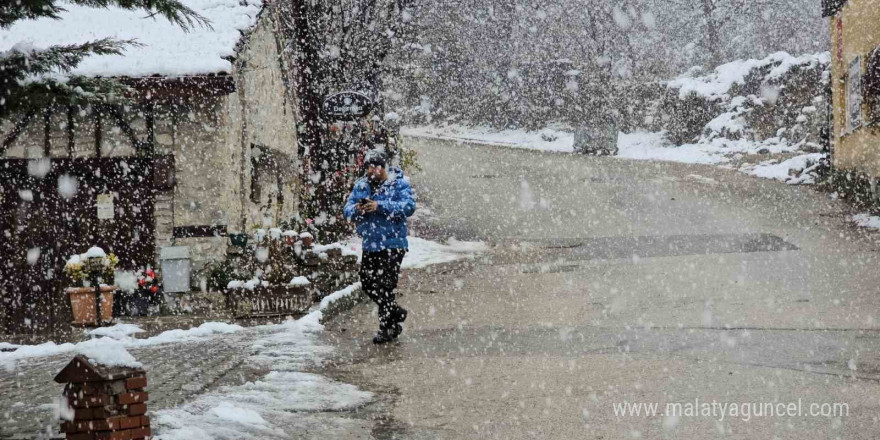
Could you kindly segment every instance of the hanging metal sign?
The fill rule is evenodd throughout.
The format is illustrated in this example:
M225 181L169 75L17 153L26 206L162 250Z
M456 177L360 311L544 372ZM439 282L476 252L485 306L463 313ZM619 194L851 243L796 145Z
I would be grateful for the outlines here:
M322 108L324 115L330 119L339 120L353 120L368 115L373 107L373 101L368 97L362 93L351 91L345 91L330 96L325 99Z

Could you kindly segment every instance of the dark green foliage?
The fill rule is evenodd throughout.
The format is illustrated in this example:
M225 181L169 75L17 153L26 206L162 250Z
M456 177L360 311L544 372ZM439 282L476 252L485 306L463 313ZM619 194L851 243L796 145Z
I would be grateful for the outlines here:
M872 194L871 185L869 176L854 171L833 169L828 171L820 183L820 187L826 189L831 192L836 192L840 198L848 201L856 208L862 210L876 210L878 207Z

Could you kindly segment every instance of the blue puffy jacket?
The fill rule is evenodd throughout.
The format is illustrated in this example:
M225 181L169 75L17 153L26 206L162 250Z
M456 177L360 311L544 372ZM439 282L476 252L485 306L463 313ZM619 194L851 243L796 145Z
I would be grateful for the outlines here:
M363 251L368 252L374 252L386 249L408 249L407 230L406 219L415 212L415 200L408 178L404 176L403 171L397 167L393 167L388 170L388 178L372 195L369 182L365 176L357 180L344 208L344 214L347 220L355 222L358 234L363 238ZM357 212L357 205L360 200L365 198L378 202L378 208L375 212L363 215Z

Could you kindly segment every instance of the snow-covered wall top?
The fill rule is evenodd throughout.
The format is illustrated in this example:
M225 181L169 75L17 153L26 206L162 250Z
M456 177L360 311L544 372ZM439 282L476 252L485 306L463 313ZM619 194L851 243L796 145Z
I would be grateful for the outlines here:
M803 55L795 57L785 52L778 52L761 59L738 60L721 65L706 75L698 76L702 71L693 69L668 83L669 88L679 89L679 96L683 99L691 94L711 99L729 99L728 92L734 84L745 85L746 78L755 69L770 66L774 66L764 79L764 83L781 77L795 66L805 66L809 68L828 65L830 61L830 52Z
M71 73L86 76L127 76L136 77L156 75L177 76L231 72L232 64L223 57L233 56L236 45L241 37L240 31L252 28L262 7L262 0L182 0L182 2L210 21L212 29L197 25L187 32L162 17L150 18L143 10L132 11L115 8L104 9L61 4L67 11L60 14L61 19L22 20L5 30L0 30L0 53L15 49L23 51L39 49L54 45L77 44L108 37L123 40L134 39L143 46L126 48L124 55L89 56Z

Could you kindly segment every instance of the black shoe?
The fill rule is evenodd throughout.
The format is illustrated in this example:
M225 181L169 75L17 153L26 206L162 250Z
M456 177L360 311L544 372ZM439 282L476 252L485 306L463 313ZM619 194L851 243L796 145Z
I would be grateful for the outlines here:
M395 337L385 331L380 331L375 334L372 340L374 344L382 344L393 341Z
M390 337L394 339L395 339L402 333L403 329L402 325L399 323L395 323L390 333Z

